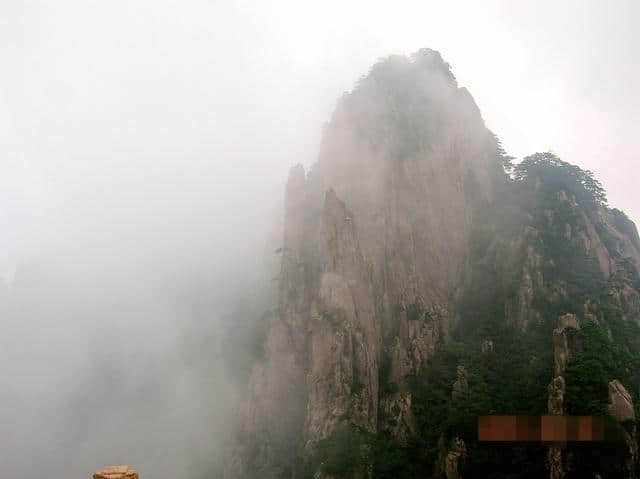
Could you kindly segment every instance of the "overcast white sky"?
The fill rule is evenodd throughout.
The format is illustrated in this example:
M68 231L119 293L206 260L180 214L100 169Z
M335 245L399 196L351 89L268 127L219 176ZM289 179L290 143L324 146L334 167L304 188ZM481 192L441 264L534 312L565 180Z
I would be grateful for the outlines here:
M114 243L151 259L171 250L175 257L212 246L242 250L242 237L251 235L253 222L271 223L288 167L297 162L309 164L315 160L322 125L328 118L339 95L350 88L378 57L430 47L439 50L451 65L461 85L470 89L488 124L515 157L551 148L564 159L594 171L609 191L611 205L624 209L636 222L640 221L638 127L640 123L640 1L432 1L261 1L3 0L0 4L0 275L10 276L17 265L32 258L90 247L110 257Z

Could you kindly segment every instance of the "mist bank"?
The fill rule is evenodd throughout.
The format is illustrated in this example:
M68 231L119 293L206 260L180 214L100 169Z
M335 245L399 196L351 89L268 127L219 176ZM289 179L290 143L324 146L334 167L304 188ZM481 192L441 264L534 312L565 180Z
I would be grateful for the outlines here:
M103 202L97 209L80 204L62 230L53 231L49 241L33 259L19 264L14 274L0 282L0 366L2 381L0 393L0 422L3 432L0 442L0 472L9 477L37 478L45 476L85 478L105 464L134 464L144 477L214 477L221 461L232 408L248 364L242 362L243 350L234 351L241 359L223 355L223 342L242 328L252 331L263 311L269 308L269 265L275 249L272 230L278 226L279 195L251 193L252 201L242 204L243 191L232 194L238 201L225 210L213 205L211 196L190 200L188 190L182 195L142 195L138 201L131 201L134 192L124 191L124 197ZM108 184L103 199L123 191L123 184ZM120 211L112 206L116 201L124 205ZM47 236L37 239L47 243Z

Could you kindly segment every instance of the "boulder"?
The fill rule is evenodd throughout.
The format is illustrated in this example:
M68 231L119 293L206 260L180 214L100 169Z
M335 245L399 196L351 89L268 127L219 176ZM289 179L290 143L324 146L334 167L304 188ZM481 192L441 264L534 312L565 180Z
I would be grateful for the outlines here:
M121 465L119 466L113 466L107 467L93 474L93 479L140 479L136 470L125 465Z

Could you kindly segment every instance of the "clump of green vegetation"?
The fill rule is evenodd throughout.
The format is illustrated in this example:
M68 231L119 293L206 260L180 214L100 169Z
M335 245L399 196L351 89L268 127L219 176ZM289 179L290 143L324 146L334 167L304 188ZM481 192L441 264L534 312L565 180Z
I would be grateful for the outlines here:
M328 437L318 442L306 467L307 477L312 477L317 472L331 476L337 479L353 477L358 470L367 467L371 460L370 453L371 434L367 431L352 424L345 424L334 429Z
M392 317L396 319L400 317L402 313L405 313L407 320L412 321L419 321L428 322L436 320L436 315L425 309L423 305L419 303L411 303L411 304L404 306L400 304L394 304L392 308Z
M332 327L336 331L344 328L345 324L344 318L342 312L338 310L329 308L325 308L320 311L320 315L321 319L329 323Z
M388 355L384 355L380 364L378 371L379 397L382 398L394 395L399 391L398 385L390 380L391 370L391 359Z
M416 436L400 447L402 453L395 457L411 458L412 464L398 467L394 477L411 477L410 469L419 463L423 471L433 470L442 446L455 437L463 438L469 450L464 473L470 477L545 477L547 448L540 444L489 445L476 442L477 415L543 415L547 413L547 387L553 376L553 350L552 335L559 316L568 313L583 314L586 302L596 304L615 337L629 336L619 342L611 341L602 327L586 322L571 340L583 351L571 360L566 370L568 413L601 415L606 408L608 382L615 377L628 386L639 380L638 345L640 328L622 319L622 314L607 295L607 284L596 261L566 234L567 223L574 232L586 231L585 217L594 222L594 208L607 203L604 190L591 173L561 161L553 153L534 154L514 168L513 183L501 189L495 210L481 215L474 231L470 258L471 276L459 300L458 309L460 320L452 342L440 349L421 373L407 378L413 395L412 408L417 427ZM539 266L544 285L534 288L533 308L539 319L524 331L505 314L507 305L517 297L526 255L530 250L542 260ZM527 226L532 227L520 252L521 260L505 265L494 251L507 245L517 244ZM467 370L468 390L454 399L452 392L459 364ZM489 337L494 343L494 352L482 354L480 344ZM619 454L620 447L601 452L600 463ZM577 447L574 452L579 457L594 453ZM605 467L591 464L592 469L616 475ZM416 307L410 317L415 319L421 314ZM549 294L552 286L562 293ZM575 472L583 469L574 465Z
M380 385L380 397L384 397L391 396L398 393L399 392L399 388L397 384L393 382L387 382L385 383Z
M359 379L355 378L354 379L351 388L351 395L354 396L361 396L365 388L365 386Z
M311 457L307 462L304 477L310 479L318 472L331 476L337 479L354 477L358 472L371 473L371 477L383 479L390 478L399 479L420 478L425 476L424 462L420 460L422 456L422 443L416 438L411 438L405 442L400 442L387 432L380 432L375 434L353 424L345 424L336 428L328 437L317 444Z
M524 182L533 182L545 189L542 193L565 191L576 196L578 202L585 202L606 205L607 201L607 195L602 185L595 177L593 173L561 160L554 154L549 152L535 154L525 157L523 161L514 167L513 177L517 180Z
M575 340L580 346L580 352L569 361L565 374L566 384L566 409L568 414L579 415L601 415L605 413L608 402L608 383L614 379L618 379L632 392L633 367L637 367L638 358L623 350L609 338L605 329L593 321L583 322L581 329L572 331Z
M407 319L411 321L418 321L422 319L424 314L424 310L422 306L416 303L411 303L413 304L408 305L406 309Z

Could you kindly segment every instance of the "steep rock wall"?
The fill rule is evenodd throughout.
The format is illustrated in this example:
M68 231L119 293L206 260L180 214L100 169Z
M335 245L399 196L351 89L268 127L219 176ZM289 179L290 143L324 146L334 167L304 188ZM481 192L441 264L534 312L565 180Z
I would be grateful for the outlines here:
M324 132L319 159L306 178L301 166L292 170L287 188L285 227L280 280L279 317L269 326L265 358L254 367L247 400L240 418L242 435L233 451L227 476L240 477L250 469L269 477L293 465L277 466L279 451L293 446L291 442L273 435L280 427L266 419L293 415L288 431L297 431L300 423L299 400L304 405L304 442L308 448L345 420L371 431L387 427L400 437L412 431L411 396L404 377L420 371L446 336L455 319L454 301L466 261L474 210L491 200L493 177L499 169L499 147L493 135L487 130L471 95L457 84L449 68L436 51L422 50L410 58L392 57L375 65L354 91L342 98ZM379 406L379 365L383 359L391 363L384 381L395 385L396 392L385 396ZM378 406L396 415L393 425L378 422ZM258 447L259 459L245 444L264 444L267 440L272 445Z

